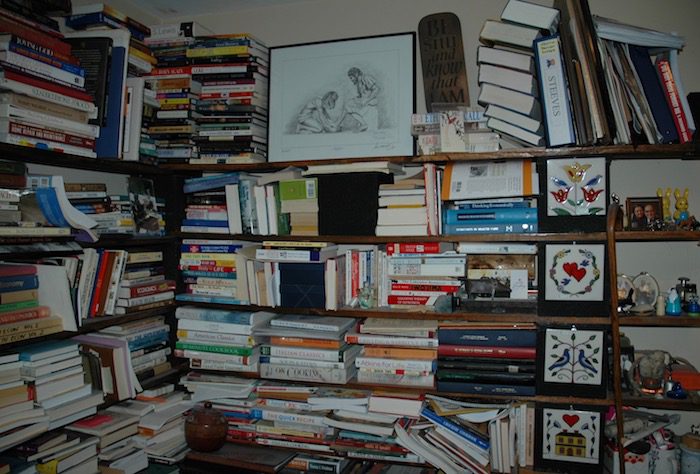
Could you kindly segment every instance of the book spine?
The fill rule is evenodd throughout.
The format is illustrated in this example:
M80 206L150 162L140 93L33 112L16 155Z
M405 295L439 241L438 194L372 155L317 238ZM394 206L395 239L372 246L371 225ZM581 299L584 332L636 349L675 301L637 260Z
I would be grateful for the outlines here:
M126 298L147 296L153 294L167 291L171 291L175 289L176 285L174 280L167 280L160 283L142 286L138 286L127 288L123 288L119 290L118 295L121 298Z
M692 139L692 134L690 130L687 117L683 108L679 92L668 60L664 59L660 59L656 61L656 66L658 70L665 95L668 104L679 136L680 143L689 143Z
M438 331L438 339L440 344L445 345L463 345L486 346L521 347L532 347L536 345L536 332L524 330L491 330L469 329L446 329L440 328Z
M437 359L437 351L431 349L429 350L421 348L386 347L380 346L365 346L363 350L363 355L367 357L385 358L404 359L415 359L432 360Z
M31 339L59 332L62 330L62 326L60 318L57 318L54 325L38 329L31 330L24 332L11 334L0 336L0 344L7 344Z
M575 132L573 122L573 117L568 96L568 88L562 60L561 46L558 36L541 38L535 42L536 63L539 79L539 85L545 121L547 143L549 147L561 146L575 143Z
M389 260L388 263L387 274L390 276L416 276L420 277L439 276L463 277L465 274L465 262L458 264L424 264L400 263Z
M501 224L497 223L489 224L444 224L443 235L481 234L494 234L517 233L536 233L538 230L538 222L521 222L519 223L505 223Z
M390 243L392 242L386 244L386 251L387 255L404 254L435 254L440 252L440 247L439 242L411 243Z
M343 351L324 350L320 349L317 350L292 347L276 346L261 346L261 354L265 355L290 358L313 359L326 361L341 362L345 360L345 352Z
M281 365L264 364L260 364L260 377L265 378L288 380L296 380L310 382L345 384L352 373L345 369L331 369L312 367L301 367Z
M486 451L489 449L490 445L489 441L483 437L476 434L458 425L447 419L436 414L427 408L422 408L421 415L436 424L440 425L463 438L476 447Z
M246 364L237 364L233 362L215 360L196 358L191 358L189 366L193 369L238 372L258 373L258 363Z
M252 356L245 355L221 354L190 350L176 350L174 354L178 357L201 360L225 362L242 366L248 366L257 361L258 357L257 354Z
M22 290L36 289L39 285L38 277L35 275L16 275L18 276L4 277L0 278L0 293L11 292Z
M123 306L128 307L141 305L163 301L172 299L174 296L174 291L167 291L169 292L158 293L142 297L136 298L119 298L117 302L117 306Z
M54 51L39 47L36 43L27 42L16 36L10 41L8 50L52 66L80 77L85 77L85 70L76 63L75 58L72 62L58 57Z
M177 329L177 338L199 343L218 344L245 346L252 346L256 344L256 342L253 336L242 334L225 334L214 332L181 329Z
M15 67L32 73L42 77L45 80L58 83L67 87L75 87L82 88L85 84L85 77L78 75L67 71L28 56L25 56L16 52L11 49L0 53L3 61Z
M477 224L525 222L537 222L537 208L505 208L503 209L472 209L468 210L458 209L449 209L444 212L443 220L444 224L458 225L465 224Z
M375 345L383 345L417 347L434 348L438 347L438 340L435 339L404 337L382 336L375 335L357 334L345 334L345 341L350 344Z
M470 357L512 358L523 359L534 359L536 354L536 347L505 347L483 346L467 346L440 344L438 347L438 355L445 357L461 356Z
M181 319L198 320L203 321L250 326L253 323L254 317L254 313L250 312L229 311L217 310L211 310L189 306L181 306L176 311L176 318Z
M49 317L30 320L22 320L12 323L3 324L0 328L0 337L40 330L47 328L52 328L57 326L62 327L62 321L60 317L55 316L53 317Z
M38 300L38 289L24 289L22 290L5 292L0 294L0 304L8 304L21 302L28 301L34 301Z
M455 382L438 380L437 385L437 391L443 392L489 395L535 396L535 387L526 385L489 384L483 383Z
M355 358L355 365L357 368L372 369L381 369L402 370L416 372L434 372L436 368L436 360L417 360L401 359L375 358L363 356Z
M52 37L42 32L38 29L34 29L18 23L7 17L3 16L0 20L0 29L6 33L10 33L26 41L31 42L48 50L52 50L65 56L69 57L71 53L71 46L57 38Z
M49 317L51 314L50 308L46 306L37 306L33 308L15 311L9 311L0 313L0 324L6 324L16 322L29 320Z
M244 347L226 346L185 342L183 341L176 341L176 349L201 351L204 352L211 352L215 353L226 354L250 356L252 353L253 349L248 347Z
M347 369L347 362L335 362L319 360L290 358L286 357L266 356L260 356L260 363L266 363L274 365L281 365L303 367L328 368L331 369Z
M63 143L68 145L87 148L91 150L95 147L95 140L77 136L50 129L35 127L27 124L10 121L8 127L8 133L30 137L40 140L47 140L59 143Z
M21 94L25 94L29 96L82 111L92 113L96 110L94 103L90 102L89 97L76 98L65 88L39 79L12 73L7 70L3 70L4 78L0 80L0 86Z
M430 306L434 305L437 301L438 295L429 296L407 295L398 295L390 293L387 297L387 301L389 305L423 305Z

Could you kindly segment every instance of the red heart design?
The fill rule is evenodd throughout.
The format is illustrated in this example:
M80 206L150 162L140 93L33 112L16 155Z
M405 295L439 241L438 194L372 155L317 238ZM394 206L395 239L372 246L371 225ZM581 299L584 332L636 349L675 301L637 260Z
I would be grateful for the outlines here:
M582 267L578 267L578 264L574 262L568 263L563 263L563 270L570 276L574 278L579 282L583 279L586 274L586 269Z
M577 415L563 415L562 417L563 421L567 423L570 427L573 427L580 419L581 418Z

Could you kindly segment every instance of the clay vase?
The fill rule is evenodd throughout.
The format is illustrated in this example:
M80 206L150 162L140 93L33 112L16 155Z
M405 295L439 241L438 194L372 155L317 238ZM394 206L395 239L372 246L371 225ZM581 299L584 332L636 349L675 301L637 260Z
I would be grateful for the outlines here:
M197 451L208 452L216 451L222 447L226 439L228 424L225 417L217 410L213 408L211 401L206 401L203 407L194 407L190 412L185 421L185 436L188 446L192 449Z

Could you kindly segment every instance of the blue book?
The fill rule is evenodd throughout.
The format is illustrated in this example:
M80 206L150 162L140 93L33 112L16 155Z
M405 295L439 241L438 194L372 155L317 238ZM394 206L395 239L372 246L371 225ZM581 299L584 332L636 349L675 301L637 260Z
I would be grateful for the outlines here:
M536 233L538 230L538 222L521 222L519 223L488 223L476 224L472 223L454 224L445 224L443 227L443 235L487 234L522 233Z
M421 415L436 424L440 425L458 435L467 441L472 445L485 451L489 451L490 444L489 440L484 436L457 424L446 418L438 415L429 409L424 407L421 412Z
M443 224L481 223L496 222L502 223L509 222L532 222L537 220L537 208L506 208L504 209L446 209L443 218Z
M197 219L182 219L182 226L192 226L215 227L228 227L228 220L219 220Z
M129 343L129 351L134 351L156 345L169 340L169 335L166 331L166 333L152 336L152 337L139 340L131 341Z
M532 208L530 201L522 200L524 201L503 202L486 201L481 202L475 202L465 203L455 202L456 208L465 210L480 209L488 210L499 209L526 208Z
M133 37L143 42L147 34L129 24L122 22L103 12L94 12L90 13L69 16L65 20L65 25L75 30L82 30L93 26L106 25L112 28L119 29L127 28Z
M651 59L648 48L641 46L633 45L629 45L629 53L631 61L637 73L657 127L662 136L661 143L666 143L677 142L679 138L675 123L667 102L663 90L657 71Z
M213 271L191 270L182 270L181 273L183 277L192 277L196 278L201 277L215 278L236 279L237 277L235 272L217 272Z
M180 249L182 253L234 253L243 246L242 244L228 245L204 244L182 244Z
M119 158L122 150L123 126L124 78L127 65L127 51L125 47L119 46L115 42L112 46L108 78L106 106L103 123L100 130L100 135L96 140L95 150L98 158Z
M77 352L79 346L77 342L70 340L53 340L34 344L22 347L19 353L19 360L24 361L36 361L66 353Z
M17 37L13 35L12 39L9 44L9 50L17 53L23 56L35 59L41 62L52 66L81 77L85 77L85 71L82 67L62 61L49 54L46 54L41 51L24 46L17 43Z
M191 302L216 303L221 304L244 305L250 304L248 300L242 300L235 298L230 297L212 296L196 295L187 293L185 294L180 294L176 295L176 301Z
M4 293L23 290L35 289L39 287L38 275L18 275L16 276L0 277L0 293Z
M253 324L256 320L256 312L242 311L233 311L216 309L202 308L191 306L182 306L177 308L175 314L177 319L186 319L222 323L249 325Z
M440 344L478 346L488 346L531 347L536 345L536 330L512 329L489 329L467 328L454 329L440 328L438 331L438 340Z
M218 188L222 188L228 184L235 184L239 183L239 172L234 172L230 173L226 173L217 175L186 179L183 186L183 193L190 193L208 190Z
M455 382L442 381L437 380L437 392L461 393L468 394L491 395L529 396L535 396L535 387L527 385L490 384L482 383Z

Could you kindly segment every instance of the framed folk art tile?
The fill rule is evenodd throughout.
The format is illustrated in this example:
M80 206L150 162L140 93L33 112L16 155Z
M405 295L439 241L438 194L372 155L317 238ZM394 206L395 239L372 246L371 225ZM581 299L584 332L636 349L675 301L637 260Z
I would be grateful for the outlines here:
M554 469L558 472L577 473L583 473L602 472L602 443L604 419L604 407L566 406L537 404L536 408L535 453L535 468Z
M567 327L538 327L537 390L538 395L563 395L602 398L606 397L608 365L607 354L608 341L606 328L602 326L589 326L571 325Z
M543 315L574 316L607 316L609 312L608 304L610 291L608 283L606 247L605 243L587 242L579 244L570 242L562 243L542 243L538 253L539 257L540 286L538 312Z
M609 164L605 157L583 157L581 158L541 159L538 163L538 170L540 189L546 196L538 201L539 227L542 232L560 231L564 229L576 232L605 231L607 210L609 203Z

